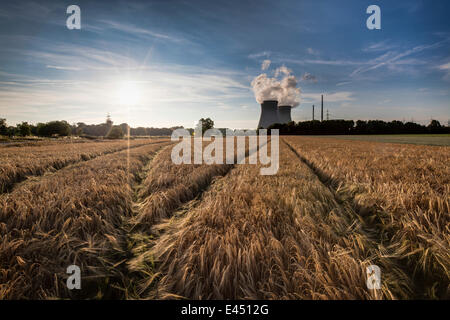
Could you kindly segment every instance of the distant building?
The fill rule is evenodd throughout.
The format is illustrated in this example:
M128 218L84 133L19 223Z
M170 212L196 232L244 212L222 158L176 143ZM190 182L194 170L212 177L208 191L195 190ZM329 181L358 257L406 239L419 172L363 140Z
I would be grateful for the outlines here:
M274 100L265 100L261 105L261 113L258 125L258 129L263 128L267 128L271 125L276 123L280 123L278 112L278 101Z
M221 135L226 136L226 134L227 128L216 128L223 134Z

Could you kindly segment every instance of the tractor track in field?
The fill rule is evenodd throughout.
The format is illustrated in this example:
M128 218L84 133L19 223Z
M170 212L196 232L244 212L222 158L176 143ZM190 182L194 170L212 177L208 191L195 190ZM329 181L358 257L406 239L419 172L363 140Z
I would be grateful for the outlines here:
M58 296L80 299L107 299L122 297L121 285L123 277L120 267L124 255L122 243L126 241L126 234L122 227L122 218L131 215L132 194L130 185L139 180L137 176L152 157L170 143L147 143L134 147L128 154L126 150L103 157L89 163L85 162L53 175L49 175L27 185L37 185L37 194L27 198L27 192L19 188L13 195L2 198L2 212L0 224L2 231L6 229L4 236L5 243L15 243L19 242L23 245L10 249L4 245L2 251L0 267L4 273L5 268L16 270L14 274L3 273L3 281L7 287L6 296L9 290L13 293L12 297L45 297ZM83 278L83 290L67 291L62 281L66 270L59 262L59 257L64 261L81 266ZM43 266L42 278L34 277L34 270L28 269L28 263L40 269L40 265L46 265L47 261L52 266L47 269ZM29 285L27 292L15 288L15 281L25 286ZM19 221L12 219L15 212L22 214L27 218ZM16 263L16 259L4 260L10 256L21 257L20 264ZM110 170L106 178L101 175L105 170ZM45 188L47 184L51 184L51 189ZM43 188L39 188L42 181ZM46 220L47 215L52 218ZM74 220L78 223L73 226ZM94 189L89 188L94 185Z
M139 255L143 250L147 251L150 250L165 232L164 230L155 230L156 226L166 220L177 219L181 219L188 211L197 206L203 195L215 182L224 178L231 172L235 165L228 165L227 170L222 174L211 177L207 184L195 192L193 196L188 199L174 209L170 211L170 218L159 220L156 221L150 230L136 230L136 224L130 222L127 227L128 233L128 251L129 255L128 262L128 283L132 290L131 299L142 299L144 295L149 290L140 290L139 285L145 282L147 277L151 277L153 283L150 291L157 290L157 283L160 276L159 267L157 262L152 263L151 271L146 270L142 273L136 270L132 270L131 264L133 264L133 260L138 259ZM141 205L145 199L140 198L135 191L134 215L136 216L141 209Z
M227 170L216 175L212 175L205 185L201 186L192 196L188 198L175 208L170 211L169 218L161 219L157 220L149 230L144 230L145 235L141 230L135 230L136 223L129 223L127 227L128 230L129 244L128 250L131 255L128 264L129 286L132 287L133 294L131 295L133 299L141 299L149 293L156 298L158 298L158 281L161 276L158 263L152 259L152 266L147 266L145 270L132 270L133 260L139 259L139 253L147 252L151 250L165 232L164 228L160 230L157 226L165 221L182 219L189 211L194 209L200 204L203 194L208 191L211 187L219 181L224 179L228 175L236 168L236 156L235 159L235 164L223 164ZM145 200L139 196L138 190L140 189L150 171L150 166L146 166L140 183L134 187L134 215L136 216L142 208L141 205ZM146 278L150 278L151 285L146 285L145 289L139 289L139 286L146 282ZM260 147L258 143L258 148L252 152L258 152Z
M118 261L113 267L116 273L122 276L113 280L114 284L109 286L110 293L109 296L113 296L120 299L133 299L140 298L136 291L135 285L141 281L142 276L137 272L129 269L129 262L136 258L134 251L136 246L141 244L136 242L136 235L141 236L142 230L136 231L136 224L132 221L133 217L137 215L141 209L141 206L145 199L139 195L139 190L143 187L146 178L150 172L155 159L157 156L171 146L171 144L162 147L149 158L143 166L135 181L131 184L132 194L132 209L131 216L125 216L120 227L123 232L124 238L122 242L122 248L119 253L120 257L116 257L114 261ZM185 201L179 206L171 211L171 217L188 203L197 201L201 196L213 183L218 177L222 178L230 172L233 166L228 165L226 172L222 175L217 176L212 176L207 185L199 189L192 198ZM152 242L158 239L153 239L155 235L152 229L144 232L150 237L145 240L152 239ZM155 225L160 222L162 221L157 221Z
M284 144L296 155L298 159L306 165L317 177L320 182L331 191L337 203L347 210L351 210L358 218L362 223L363 230L367 232L371 240L379 246L389 247L390 243L390 239L381 228L381 222L378 217L377 212L372 211L375 209L367 207L363 207L356 202L354 195L346 193L340 195L337 188L337 183L327 174L302 155L288 142L284 139L282 139ZM424 299L423 294L425 291L425 285L424 280L420 275L413 277L414 273L413 269L407 265L406 261L391 256L391 261L400 269L402 270L409 279L412 285L411 292L412 296L409 298L416 299ZM372 212L377 219L374 221L367 221L367 212ZM361 212L365 212L365 214L361 214Z
M32 179L36 179L45 175L54 174L58 172L63 169L69 168L76 165L80 163L87 162L95 159L101 157L121 152L128 149L132 149L148 145L164 143L169 141L156 141L154 142L141 144L128 147L128 146L118 149L104 152L96 155L88 156L84 154L80 154L80 158L72 160L68 160L63 163L58 163L52 164L44 168L35 174L24 174L16 177L15 181L4 186L2 188L0 195L8 194L12 192L21 185Z
M132 212L123 216L121 224L116 227L121 230L122 236L121 240L118 242L120 245L120 249L116 249L111 252L110 261L114 261L114 264L111 263L108 276L109 285L104 288L104 296L108 299L128 299L128 293L127 288L130 281L129 271L127 267L127 262L133 258L132 252L129 243L131 230L129 224L129 219L135 212L135 205L139 199L138 196L137 190L144 180L156 156L171 145L170 140L168 145L163 145L146 159L138 174L135 174L134 177L129 177L129 184L132 191L131 198L132 208ZM145 146L150 144L144 144L133 148ZM155 144L160 142L150 143Z

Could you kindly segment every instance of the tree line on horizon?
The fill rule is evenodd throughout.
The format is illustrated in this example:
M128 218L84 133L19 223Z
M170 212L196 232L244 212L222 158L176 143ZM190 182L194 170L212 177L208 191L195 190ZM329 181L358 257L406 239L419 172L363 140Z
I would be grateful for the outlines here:
M119 125L113 125L112 120L108 117L105 123L97 124L91 124L91 125L81 122L70 125L66 120L56 121L52 121L45 123L39 123L35 125L23 122L14 126L8 126L5 118L0 118L0 135L10 137L18 136L22 137L31 136L45 137L60 136L69 136L71 135L89 137L121 138L128 134L129 131L130 136L167 136L171 135L173 130L183 127L162 128L146 127L131 128L126 122Z
M276 123L272 125L267 129L279 129L280 135L357 135L362 134L366 135L377 134L441 134L450 133L450 127L443 126L436 120L431 120L430 124L426 126L412 122L403 122L396 120L390 122L386 122L381 120L367 120L369 121L359 120L355 121L351 120L327 120L323 121L315 120L311 121L290 122L285 124Z
M274 124L267 129L279 129L281 135L343 135L352 134L354 135L363 134L441 134L450 133L450 127L443 126L436 120L432 120L428 126L421 125L413 122L403 122L395 120L390 122L386 122L381 120L370 120L366 121L360 120L355 121L351 120L327 120L323 121L316 120L310 121L290 122L286 124ZM0 118L0 136L12 137L17 136L23 137L30 136L46 137L59 136L68 136L72 135L90 138L104 137L114 139L118 139L123 137L129 133L130 136L170 136L175 129L184 128L181 126L166 128L142 127L132 128L127 124L114 125L109 116L105 123L88 125L82 122L70 125L66 120L58 121L52 121L45 123L39 123L35 125L23 122L14 126L8 126L5 118ZM202 118L199 123L203 123L202 132L214 126L214 120ZM192 133L194 129L187 129Z

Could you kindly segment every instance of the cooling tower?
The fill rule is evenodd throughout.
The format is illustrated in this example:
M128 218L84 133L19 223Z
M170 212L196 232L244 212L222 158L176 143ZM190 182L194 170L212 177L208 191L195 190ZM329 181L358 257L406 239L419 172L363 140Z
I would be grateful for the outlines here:
M288 123L292 121L291 116L291 111L292 107L290 106L279 106L278 109L278 115L280 123Z
M277 104L278 106L278 101L274 100L265 100L261 105L261 114L258 126L258 130L260 128L267 128L271 125L276 123L280 123L280 121L278 115Z

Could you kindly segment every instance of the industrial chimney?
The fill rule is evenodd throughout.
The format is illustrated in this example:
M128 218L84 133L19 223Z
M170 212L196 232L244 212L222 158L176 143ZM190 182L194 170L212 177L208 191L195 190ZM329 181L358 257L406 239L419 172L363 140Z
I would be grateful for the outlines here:
M279 106L278 109L278 116L280 123L288 123L292 121L291 116L291 112L292 106L284 105L286 106Z
M280 121L278 115L277 104L278 106L278 101L274 100L265 100L261 105L261 114L260 119L258 125L258 129L261 128L267 128L271 125L276 123L280 123Z
M323 95L321 95L321 121L323 121Z

